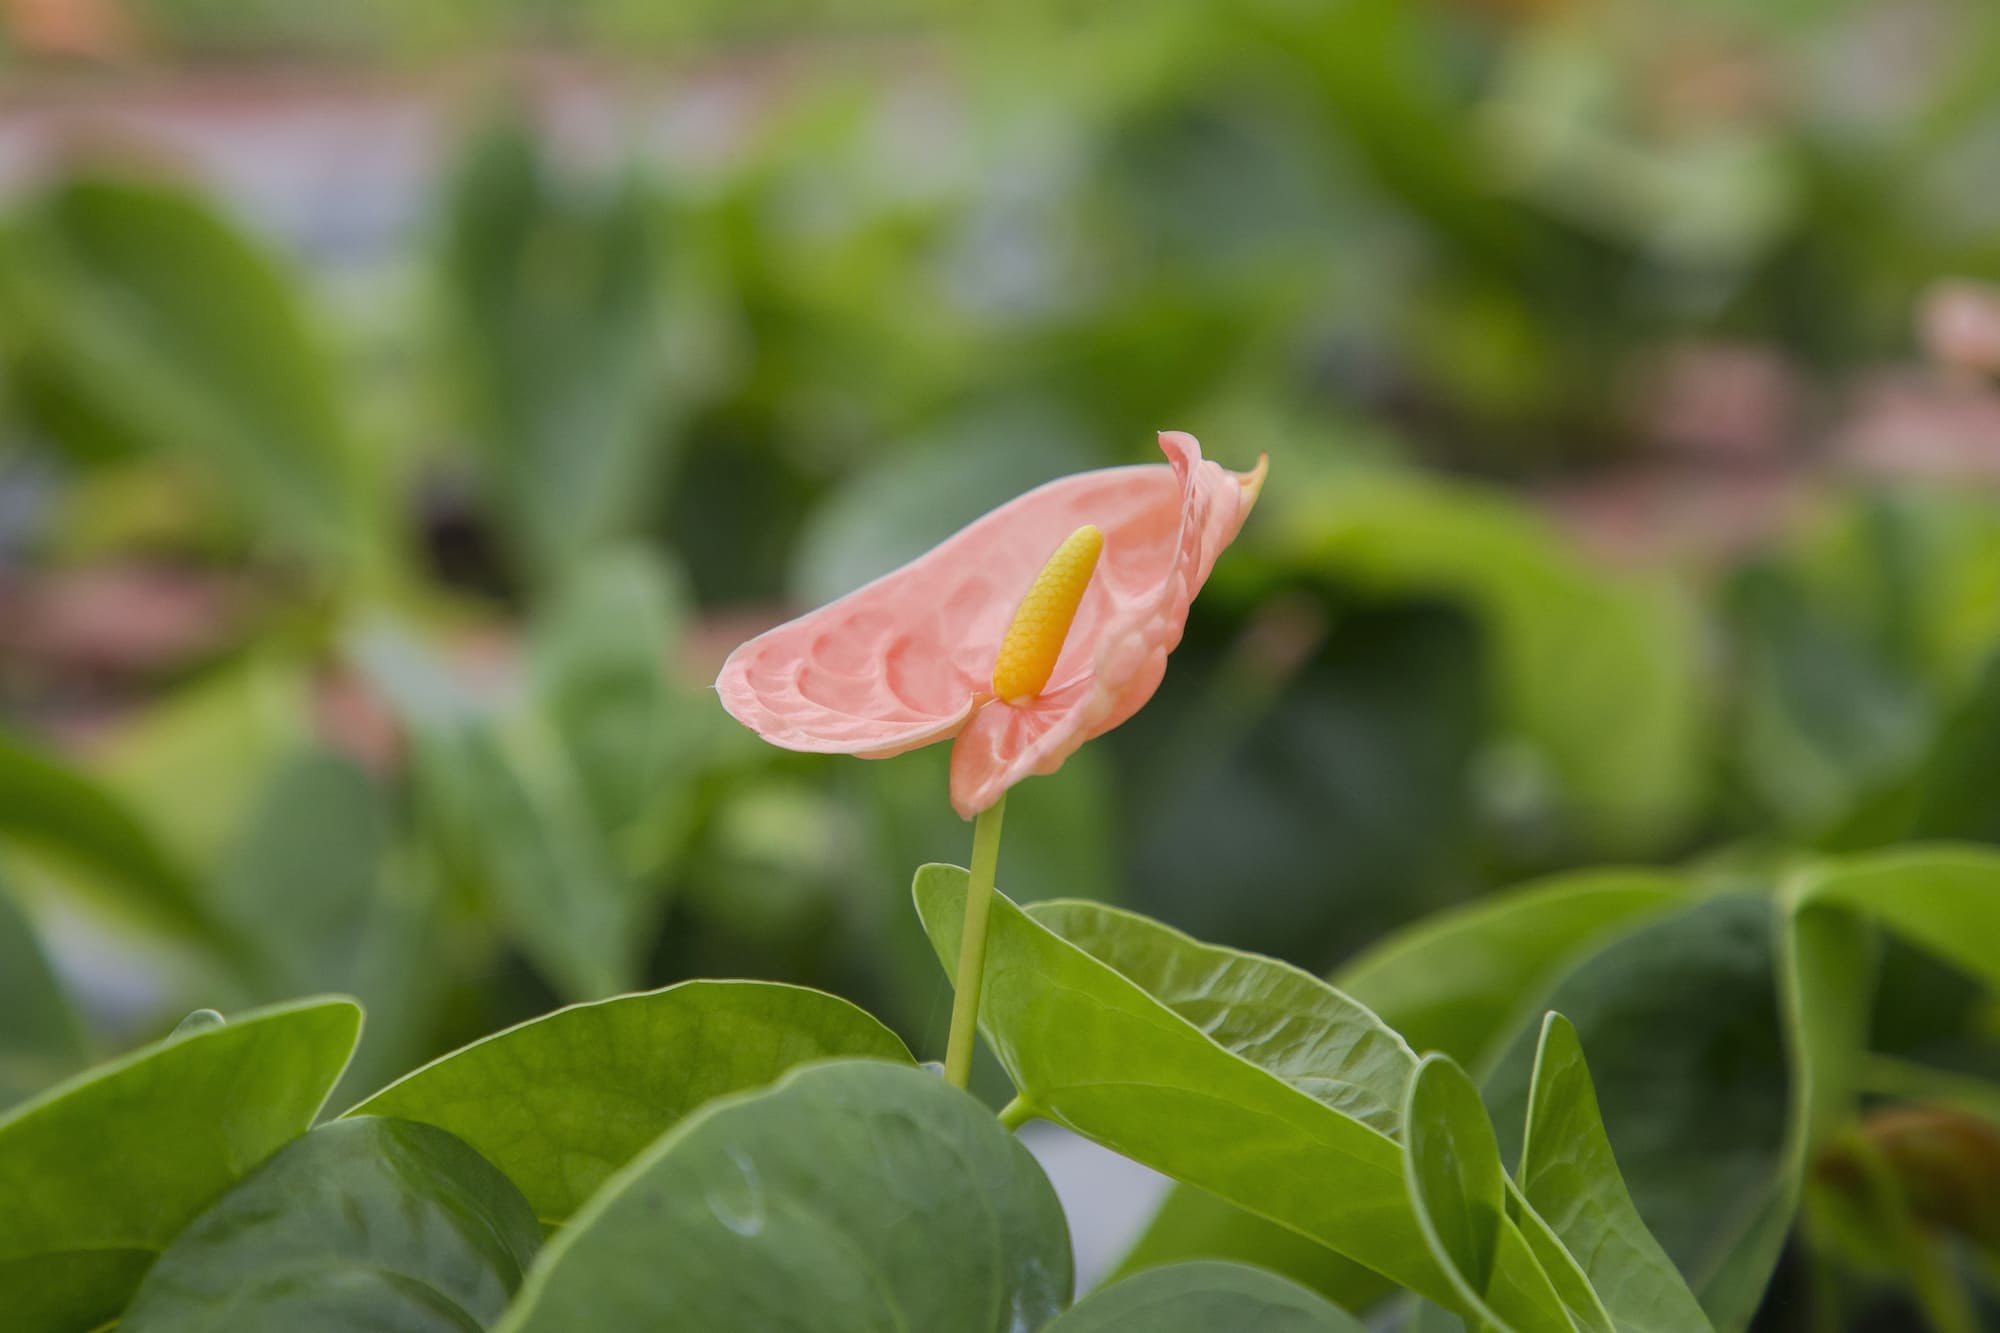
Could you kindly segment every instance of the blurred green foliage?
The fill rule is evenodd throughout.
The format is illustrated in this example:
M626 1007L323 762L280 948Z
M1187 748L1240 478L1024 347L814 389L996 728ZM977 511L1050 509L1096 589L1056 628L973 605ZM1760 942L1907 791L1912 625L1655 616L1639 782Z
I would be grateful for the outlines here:
M1826 464L1854 378L1906 352L1911 307L1940 276L1999 277L2000 8L1939 0L1907 31L1879 7L1830 0L1763 6L1171 3L948 22L916 3L855 18L785 6L511 5L225 6L162 0L130 7L164 50L422 61L495 33L661 59L661 85L715 62L772 63L719 152L646 155L593 175L520 103L490 113L438 180L420 245L389 260L367 308L185 179L85 162L8 206L0 233L0 576L19 587L134 564L239 593L194 652L83 669L24 629L0 672L0 949L7 995L79 993L90 1042L121 1045L192 1006L349 990L372 1015L352 1082L370 1088L441 1048L562 1001L695 975L767 975L833 987L893 1021L922 1056L942 1045L944 986L900 891L912 864L964 856L936 751L874 765L769 751L724 719L704 683L734 641L893 567L997 502L1064 471L1150 459L1152 429L1189 428L1227 465L1273 459L1259 514L1200 600L1161 694L1135 721L1016 794L1003 883L1013 895L1117 898L1201 935L1327 969L1398 926L1512 880L1600 861L1691 863L1735 897L1658 929L1662 951L1714 952L1714 1042L1675 1008L1675 1047L1627 1038L1671 1082L1665 1058L1764 1060L1777 1020L1732 994L1772 995L1769 949L1728 950L1793 856L1939 838L2000 842L2000 513L1990 489L1857 480ZM1551 479L1584 486L1636 461L1749 480L1782 470L1793 502L1751 540L1615 561L1579 543L1535 497ZM1668 352L1716 343L1769 351L1810 406L1735 455L1672 455L1643 405ZM1889 949L1877 1043L1963 1075L2000 1071L1990 1007L1935 961ZM85 1058L77 1027L36 1000L37 1024L0 1027L0 1096L22 1096ZM1663 1136L1712 1119L1768 1155L1770 1099L1751 1081L1737 1106L1661 1108ZM1658 1016L1593 998L1572 1015L1642 1030ZM1600 1068L1608 1113L1654 1084ZM1689 1255L1714 1238L1690 1212L1661 1235ZM1610 954L1568 987L1635 985ZM802 33L836 42L774 51L751 40ZM1871 55L1900 32L1905 63Z

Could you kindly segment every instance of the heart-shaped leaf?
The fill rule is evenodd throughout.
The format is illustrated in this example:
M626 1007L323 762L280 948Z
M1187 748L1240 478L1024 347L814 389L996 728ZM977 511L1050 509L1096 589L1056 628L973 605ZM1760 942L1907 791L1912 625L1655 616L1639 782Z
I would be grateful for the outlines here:
M1001 1061L1032 1110L1132 1158L1299 1231L1376 1271L1441 1302L1456 1302L1457 1292L1431 1255L1404 1189L1401 1148L1391 1136L1415 1056L1367 1010L1312 976L1277 962L1206 945L1128 913L1084 903L1040 904L1034 917L995 895L980 1019ZM948 974L955 971L965 899L965 871L928 865L915 878L918 911ZM1078 932L1075 944L1042 920Z
M1647 1229L1628 1195L1600 1117L1596 1095L1573 1024L1554 1012L1545 1019L1532 1077L1527 1123L1517 1176L1522 1194L1573 1256L1578 1256L1592 1288L1598 1292L1619 1333L1694 1333L1709 1328L1707 1317L1668 1256Z
M877 1333L884 1329L1003 1333L1039 1328L1055 1315L1072 1286L1070 1244L1059 1201L1030 1154L976 1100L923 1070L872 1061L836 1061L797 1070L768 1090L712 1103L676 1127L615 1176L544 1250L510 1316L499 1326L507 1333L569 1333L582 1329L699 1329L709 1333Z
M214 1330L283 1330L287 1333L342 1333L361 1328L462 1333L487 1327L500 1317L540 1244L541 1232L524 1198L500 1172L455 1137L429 1125L361 1117L329 1124L288 1145L197 1217L154 1264L119 1324L124 1333L210 1333Z
M483 1039L417 1070L355 1107L349 1114L393 1116L441 1126L467 1142L507 1173L549 1227L567 1220L602 1183L676 1122L714 1097L765 1085L796 1065L839 1055L911 1062L902 1041L865 1012L834 996L801 987L750 981L692 981L658 991L570 1007Z
M317 999L264 1009L145 1048L51 1090L0 1120L0 1291L10 1333L84 1333L116 1315L148 1266L202 1207L283 1144L305 1131L346 1064L359 1032L361 1011L348 999Z
M1216 1333L1220 1330L1254 1330L1258 1333L1364 1333L1363 1326L1351 1316L1296 1283L1263 1270L1236 1263L1198 1261L1147 1270L1092 1293L1048 1326L1044 1333Z

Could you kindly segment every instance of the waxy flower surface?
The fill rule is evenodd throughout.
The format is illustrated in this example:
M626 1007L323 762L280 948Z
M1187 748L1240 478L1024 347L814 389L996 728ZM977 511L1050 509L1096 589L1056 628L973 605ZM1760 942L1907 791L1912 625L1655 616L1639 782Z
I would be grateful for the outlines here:
M1084 742L1124 722L1153 695L1182 633L1190 604L1256 502L1266 465L1238 474L1203 458L1194 436L1164 431L1158 440L1170 463L1097 470L1054 480L988 513L916 560L813 612L740 645L724 665L716 685L727 711L767 740L788 749L883 758L954 736L950 783L953 806L967 819L987 808L1024 776L1051 773Z

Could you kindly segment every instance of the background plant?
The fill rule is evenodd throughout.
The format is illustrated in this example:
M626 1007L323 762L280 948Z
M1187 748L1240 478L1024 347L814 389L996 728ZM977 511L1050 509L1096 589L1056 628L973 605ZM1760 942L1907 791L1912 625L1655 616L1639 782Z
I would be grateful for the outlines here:
M892 888L915 864L964 856L933 754L858 770L767 753L731 732L701 688L738 632L861 582L1006 496L1064 470L1143 458L1152 428L1184 424L1239 463L1267 448L1282 479L1201 604L1154 707L1096 751L1016 793L1006 886L1019 899L1086 894L1335 976L1422 1051L1445 1051L1481 1082L1511 1155L1542 1009L1575 1023L1637 1209L1718 1320L1749 1313L1804 1194L1764 1320L1898 1318L1981 1284L1979 1211L1937 1183L1983 1170L1993 1027L1978 958L1934 947L1972 929L1884 932L1860 1070L1823 1094L1801 1057L1816 1018L1787 1016L1793 931L1855 907L1804 909L1805 886L1881 852L1915 885L1943 882L1909 842L1989 842L2000 540L1985 472L1994 442L1990 392L1912 368L1911 311L1934 279L1997 276L1990 180L1992 16L1944 3L1909 30L1851 5L1791 6L1760 19L1611 7L1536 15L1355 2L1316 10L1170 5L1064 32L957 30L910 8L872 43L817 29L803 59L725 43L802 30L782 11L647 18L607 4L516 18L506 34L656 57L628 101L700 83L715 61L770 62L720 154L674 147L595 167L561 146L558 79L471 131L411 229L364 255L172 173L84 156L11 193L0 270L6 744L0 750L6 893L0 1087L21 1098L208 1005L227 1011L331 989L361 997L371 1018L337 1109L442 1051L556 1005L695 976L749 974L828 986L884 1016L922 1056L943 1045L941 973ZM304 26L292 6L232 16L164 4L125 11L160 63L301 53L409 72L494 37L493 19L429 5ZM1140 1253L1248 1257L1348 1298L1323 1254L1180 1192ZM1491 889L1604 863L1663 866L1665 877L1594 876L1516 917ZM103 86L105 70L51 65L17 34L9 73L51 100ZM1475 999L1422 994L1429 948L1507 974ZM1610 920L1646 884L1693 901ZM1908 38L1909 66L1868 58L1891 28ZM1612 985L1639 958L1656 968L1643 995Z

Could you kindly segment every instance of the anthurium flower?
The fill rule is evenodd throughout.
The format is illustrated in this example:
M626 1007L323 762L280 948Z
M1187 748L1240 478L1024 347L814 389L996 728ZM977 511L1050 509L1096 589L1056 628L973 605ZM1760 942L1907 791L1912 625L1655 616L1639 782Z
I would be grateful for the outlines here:
M744 643L725 662L716 685L727 711L772 743L793 750L884 758L954 736L950 788L953 806L967 819L990 807L1024 776L1054 772L1080 745L1131 717L1157 689L1194 597L1253 506L1265 477L1264 459L1249 473L1235 473L1205 459L1192 435L1163 431L1158 440L1170 463L1113 468L1058 478L994 510L910 563L835 601Z

